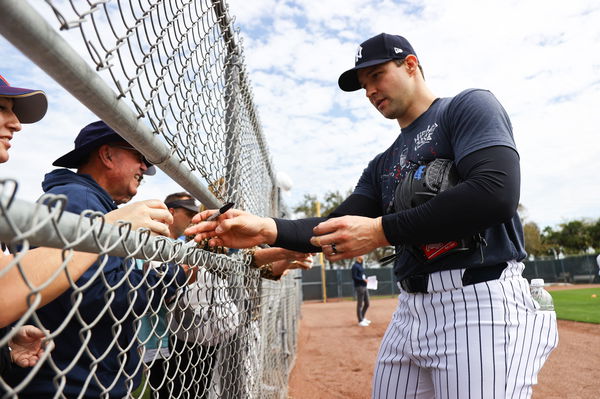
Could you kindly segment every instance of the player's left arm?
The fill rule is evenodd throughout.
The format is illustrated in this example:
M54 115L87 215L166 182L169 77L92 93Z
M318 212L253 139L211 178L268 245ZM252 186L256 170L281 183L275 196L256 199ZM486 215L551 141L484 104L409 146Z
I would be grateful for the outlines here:
M519 200L520 190L520 163L513 136L511 123L507 112L491 92L479 89L468 89L456 96L449 105L447 111L440 120L440 125L452 146L453 156L461 182L454 187L443 192L422 205L390 215L384 216L382 222L386 237L393 244L420 244L450 241L471 236L497 224L508 221L515 215Z
M464 157L456 166L463 181L454 187L443 192L420 206L393 214L385 215L382 222L385 234L391 244L417 244L448 241L475 234L491 226L505 222L514 216L519 202L520 184L520 174L519 157L515 149L505 146L493 146L476 151Z
M463 158L458 165L458 172L465 180L453 188L442 192L427 202L417 207L374 219L347 216L329 220L320 224L314 229L316 235L310 240L315 245L321 245L329 261L335 261L366 253L375 248L392 244L418 244L448 241L475 234L493 225L505 222L514 216L518 205L520 181L519 158L515 150L504 146L495 146L476 151ZM338 253L332 254L330 247L334 242ZM381 226L373 225L375 221L381 221Z

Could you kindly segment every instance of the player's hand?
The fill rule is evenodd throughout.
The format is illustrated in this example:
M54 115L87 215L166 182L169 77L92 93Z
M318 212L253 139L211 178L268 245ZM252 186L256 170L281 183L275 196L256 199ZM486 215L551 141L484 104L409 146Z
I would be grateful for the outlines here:
M345 216L337 218L333 218L319 224L313 230L314 236L310 239L311 244L321 247L326 258L332 262L351 258L368 253L377 248L384 246L390 245L384 234L382 224L381 217L375 219L357 216Z
M184 233L186 235L195 235L194 241L200 242L209 237L209 246L222 246L232 248L248 248L262 244L271 244L275 241L277 234L277 229L273 219L260 217L237 209L230 209L213 221L205 221L217 210L210 210L204 211L196 215L192 220L193 226L187 228Z
M9 344L12 349L11 354L12 361L20 367L32 367L37 363L44 352L44 346L43 339L47 336L43 331L36 327L31 325L24 325L18 329L17 333L11 340Z
M168 225L173 224L173 217L164 203L159 200L146 200L126 205L110 212L105 215L105 219L107 223L113 224L120 220L126 221L132 223L132 230L136 230L141 227L150 229L153 235L158 235L169 236L169 230Z

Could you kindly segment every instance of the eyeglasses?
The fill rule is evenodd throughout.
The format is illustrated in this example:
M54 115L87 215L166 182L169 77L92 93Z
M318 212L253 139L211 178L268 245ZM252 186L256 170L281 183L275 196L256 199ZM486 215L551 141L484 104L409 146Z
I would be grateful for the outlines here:
M130 146L113 145L112 147L115 147L132 151L135 156L137 157L139 162L143 163L148 166L151 165L144 156L143 154L136 149Z

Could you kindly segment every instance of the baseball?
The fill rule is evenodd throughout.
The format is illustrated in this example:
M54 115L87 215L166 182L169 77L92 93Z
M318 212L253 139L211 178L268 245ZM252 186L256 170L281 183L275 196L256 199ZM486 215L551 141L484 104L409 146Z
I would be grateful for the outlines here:
M596 298L598 296L596 294L592 294L591 296L592 298Z

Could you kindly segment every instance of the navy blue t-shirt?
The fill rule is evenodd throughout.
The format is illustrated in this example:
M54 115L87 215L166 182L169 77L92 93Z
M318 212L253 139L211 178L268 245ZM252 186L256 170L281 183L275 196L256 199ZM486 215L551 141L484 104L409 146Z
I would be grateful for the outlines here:
M422 164L437 158L451 159L457 164L466 156L480 149L497 146L508 147L516 151L510 120L506 112L498 101L489 91L477 89L468 89L452 98L440 98L433 103L430 108L404 129L392 145L384 152L375 157L364 171L353 193L374 199L381 207L381 215L389 215L394 213L394 193L398 185L415 164ZM521 261L525 256L522 227L516 212L513 218L505 223L493 226L481 232L487 243L481 250L463 254L455 254L426 265L403 245L396 245L397 258L395 265L396 276L400 279L415 273L444 269L491 265L514 259ZM384 216L384 232L386 228L386 216Z

